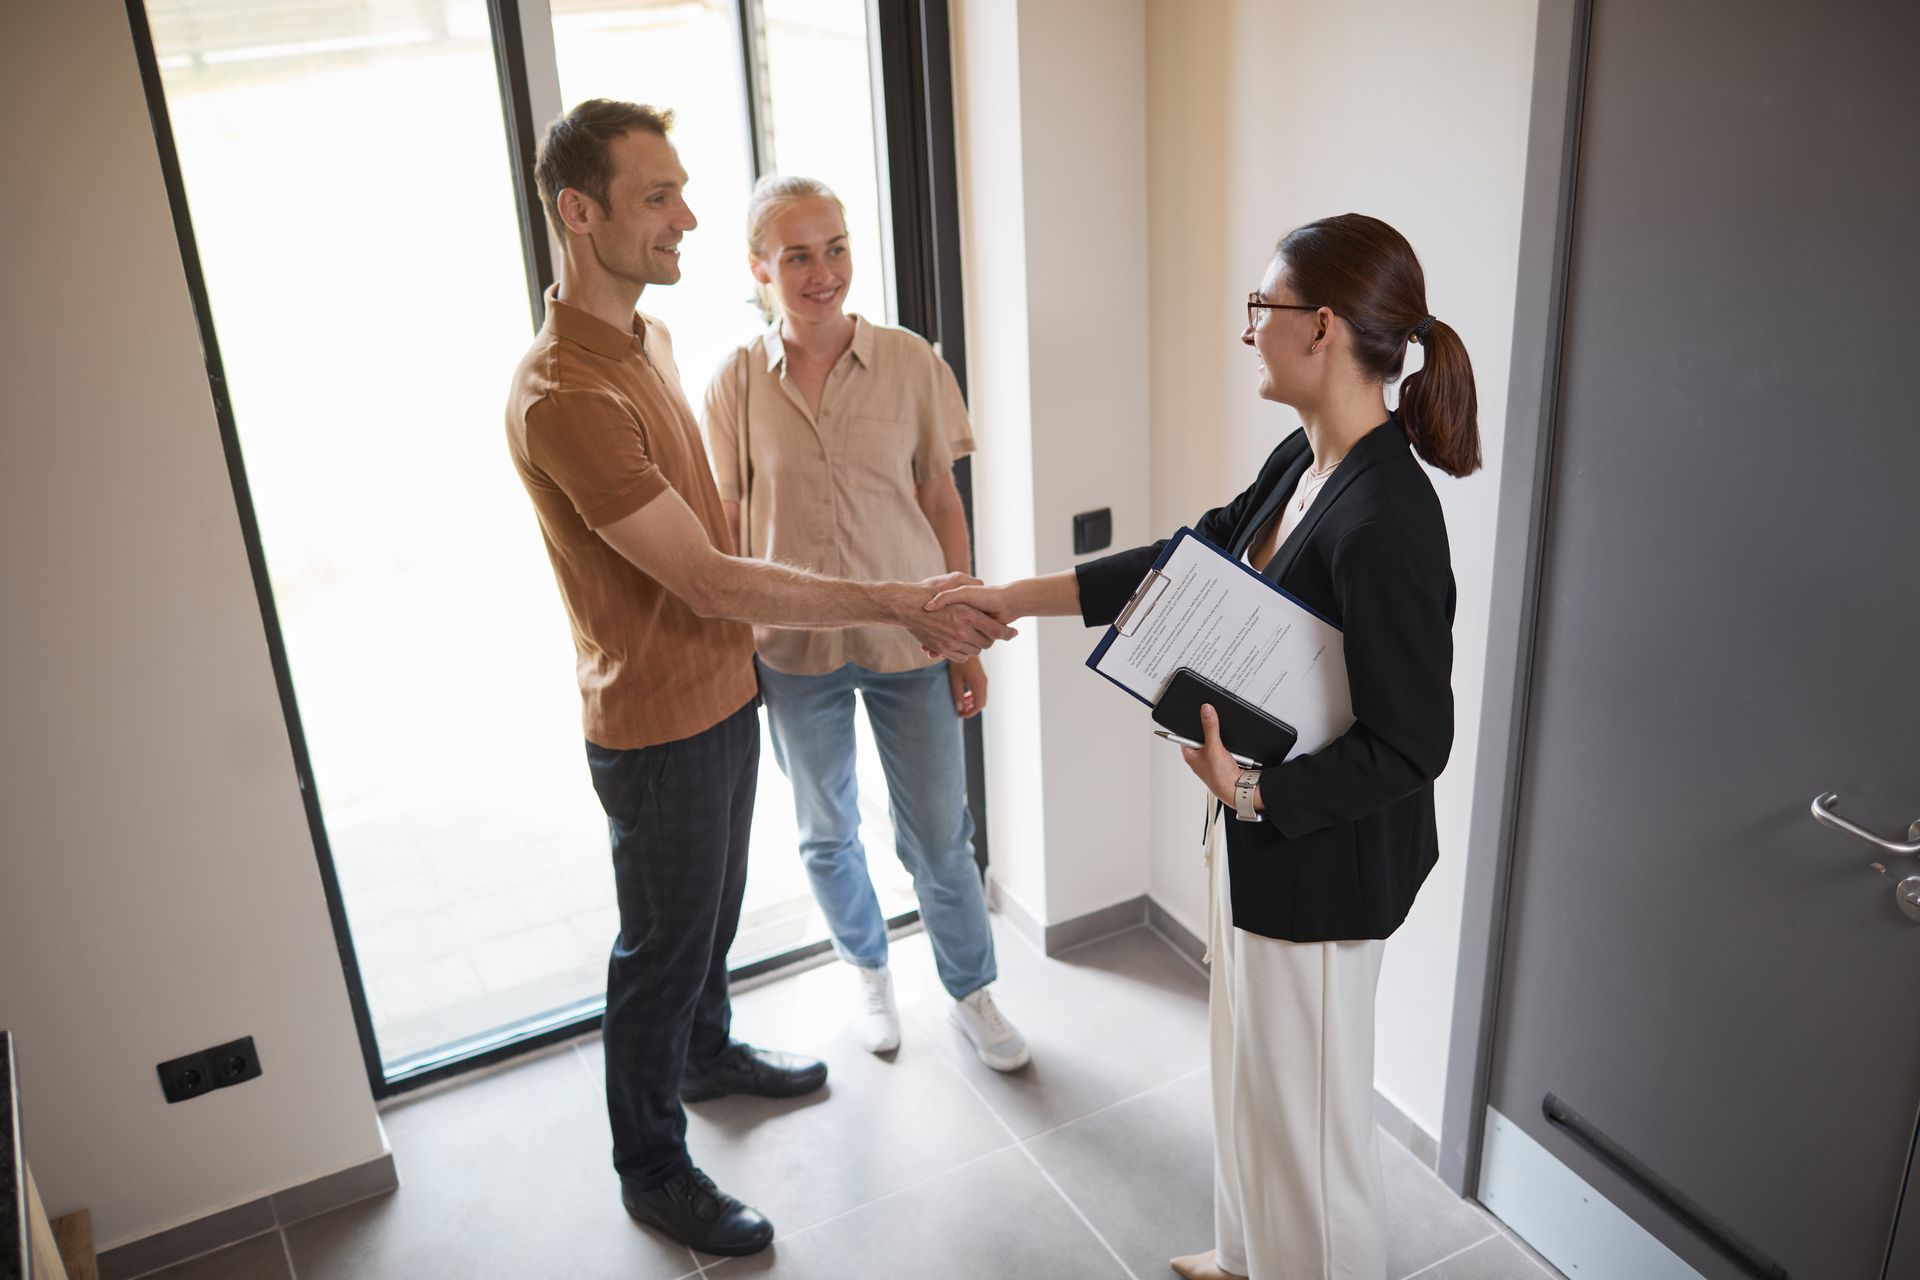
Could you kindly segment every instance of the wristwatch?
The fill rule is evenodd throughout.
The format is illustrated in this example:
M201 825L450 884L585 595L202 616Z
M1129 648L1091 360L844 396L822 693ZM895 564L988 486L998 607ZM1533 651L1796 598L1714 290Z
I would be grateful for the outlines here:
M1262 772L1256 768L1244 768L1236 780L1234 791L1234 805L1237 819L1246 822L1256 822L1260 820L1260 815L1254 804Z

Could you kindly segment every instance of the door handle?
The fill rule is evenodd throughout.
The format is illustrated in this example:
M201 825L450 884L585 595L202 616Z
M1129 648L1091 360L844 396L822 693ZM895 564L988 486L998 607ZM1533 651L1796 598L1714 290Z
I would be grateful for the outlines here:
M1884 853L1899 856L1909 856L1920 854L1920 820L1913 821L1908 830L1907 839L1903 841L1879 836L1839 816L1835 811L1838 798L1836 793L1824 793L1813 800L1811 808L1812 815L1819 823Z

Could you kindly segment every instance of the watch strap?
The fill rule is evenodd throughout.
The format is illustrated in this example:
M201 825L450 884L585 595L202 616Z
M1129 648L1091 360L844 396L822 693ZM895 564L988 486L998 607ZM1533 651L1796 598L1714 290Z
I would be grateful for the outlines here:
M1234 792L1236 818L1241 821L1256 822L1260 820L1260 815L1254 804L1262 771L1256 768L1247 768L1242 770L1236 781Z

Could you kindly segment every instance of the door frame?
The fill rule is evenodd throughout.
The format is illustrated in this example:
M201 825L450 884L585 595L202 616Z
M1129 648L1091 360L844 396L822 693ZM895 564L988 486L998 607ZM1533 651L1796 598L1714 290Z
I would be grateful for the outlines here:
M606 1003L601 995L404 1060L388 1070L380 1050L300 714L230 397L147 10L147 0L123 0L203 350L213 404L311 839L370 1090L379 1101L598 1029ZM892 261L883 263L901 323L939 345L966 395L966 378L948 0L866 0L877 152L882 168L883 216L894 235ZM559 256L539 200L532 167L540 130L563 109L549 0L486 0L533 330L544 320L544 296ZM749 164L756 181L765 169L764 85L756 32L762 0L730 0L742 56L741 73L748 108ZM975 859L984 874L988 856L981 717L964 722L968 801L975 820ZM831 950L824 939L730 970L735 983L751 980ZM956 465L956 479L972 534L972 489L968 459ZM917 909L888 918L890 929L918 922Z
M1449 1189L1468 1199L1477 1193L1485 1131L1498 997L1508 920L1519 797L1535 655L1542 558L1548 521L1579 142L1593 0L1539 0L1516 286L1510 376L1496 532L1480 735L1475 765L1461 931L1437 1172Z
M1564 366L1564 334L1582 122L1595 0L1538 0L1530 119L1524 182L1503 464L1499 495L1480 736L1477 753L1443 1115L1436 1171L1447 1187L1465 1199L1478 1195L1485 1142L1499 994L1511 906L1510 896L1534 668L1544 546L1551 516L1553 462L1558 433L1557 405ZM1920 1260L1920 1225L1897 1213L1882 1265L1889 1276L1896 1261ZM1900 1205L1920 1189L1920 1125L1916 1122Z

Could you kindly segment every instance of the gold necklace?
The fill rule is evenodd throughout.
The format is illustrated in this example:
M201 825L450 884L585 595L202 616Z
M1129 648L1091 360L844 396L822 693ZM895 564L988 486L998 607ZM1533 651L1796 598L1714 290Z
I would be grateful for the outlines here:
M1339 464L1338 459L1323 470L1312 466L1303 477L1295 509L1299 512L1304 512L1325 482Z

